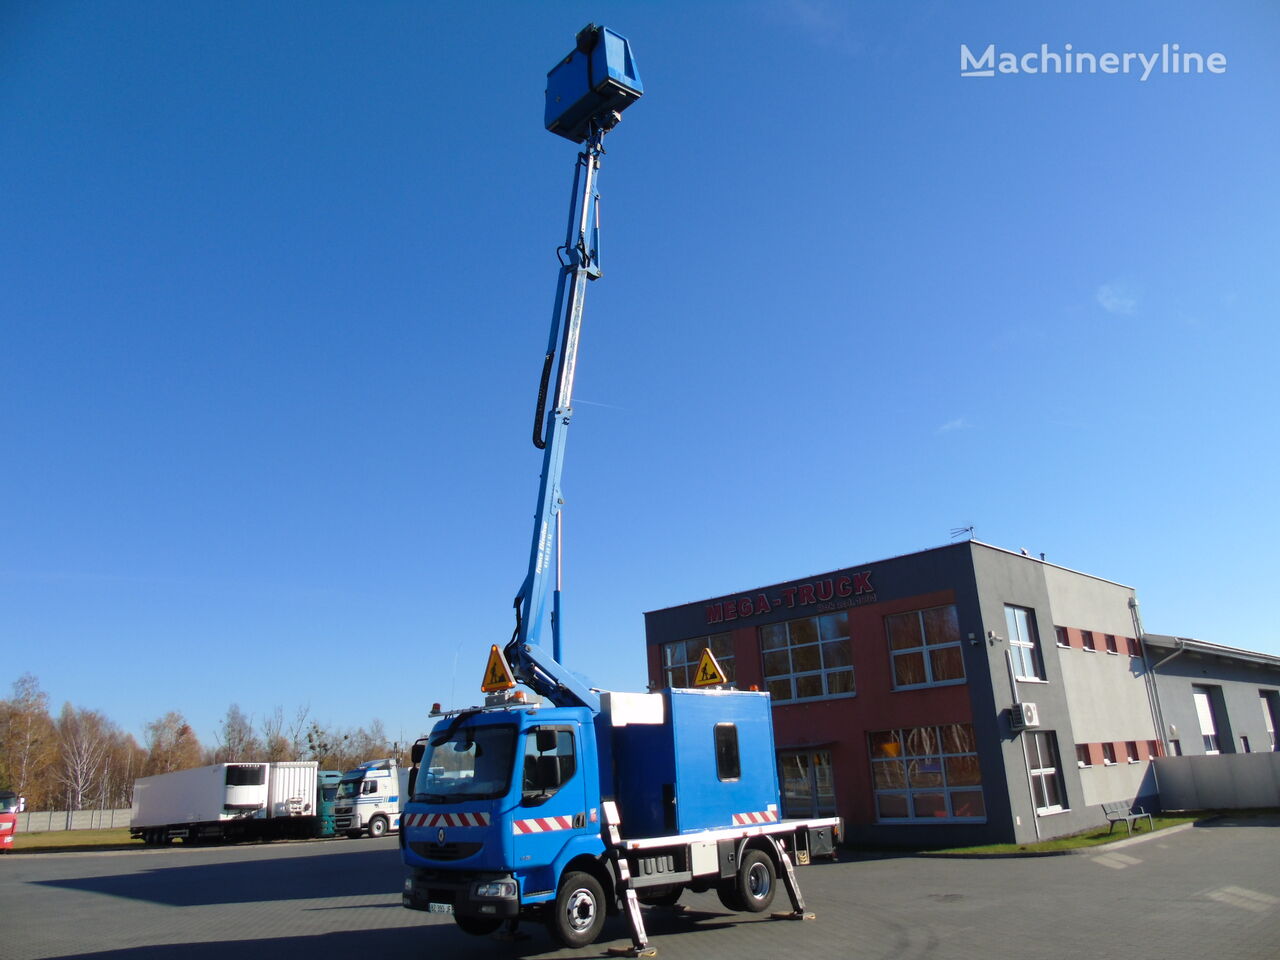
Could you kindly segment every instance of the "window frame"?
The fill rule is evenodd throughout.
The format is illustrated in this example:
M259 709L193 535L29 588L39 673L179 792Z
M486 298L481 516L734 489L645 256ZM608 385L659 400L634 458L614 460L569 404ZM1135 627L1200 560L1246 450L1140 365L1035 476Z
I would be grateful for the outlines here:
M955 604L942 604L936 606L892 614L886 614L883 618L886 640L890 657L890 672L893 691L912 690L928 687L962 685L968 683L964 660L964 652L959 625L958 611ZM926 613L948 609L955 626L954 639L939 643L931 643L928 636ZM904 618L915 616L919 634L919 645L894 649L894 636L890 621ZM932 653L953 648L959 652L958 660L961 672L959 677L935 679ZM899 658L904 658L910 656L919 656L924 670L924 680L914 683L899 683L897 666Z
M1052 815L1070 810L1055 731L1028 731L1024 736L1027 747L1028 775L1032 783L1033 802L1037 816ZM1055 786L1059 803L1040 805L1040 796L1048 800L1049 794L1048 785L1051 781ZM1045 759L1052 761L1048 766L1044 764ZM1048 750L1041 750L1042 743ZM1040 789L1036 789L1038 782Z
M1006 623L1009 634L1008 643L1014 665L1015 679L1019 681L1047 682L1044 660L1041 649L1038 627L1034 608L1023 607L1013 604L1005 604ZM1030 639L1024 639L1020 634L1018 618L1019 613L1023 615L1023 620L1029 629ZM1019 671L1027 665L1023 662L1026 657L1030 658L1030 665L1035 672L1029 675Z
M757 628L763 684L775 704L785 704L857 697L856 669L853 659L853 647L848 611L842 610L763 625ZM796 669L795 651L818 652L817 669ZM807 623L812 631L813 639L793 643L793 626ZM827 665L828 648L842 645L846 662ZM818 678L822 690L817 694L800 695L801 682ZM788 672L770 672L770 662L780 653L786 653ZM848 675L849 689L832 692L832 677ZM823 625L843 621L843 634L827 635ZM776 634L780 629L783 641L781 645L766 640L766 633ZM787 696L779 696L779 685L786 683Z
M900 824L977 823L987 822L986 798L975 732L971 723L929 725L868 732L869 761L871 766L871 784L876 823ZM981 806L982 814L973 816L956 816L956 797L976 793ZM917 798L941 795L947 813L943 816L918 813ZM881 798L901 798L908 813L905 817L882 815ZM953 766L958 773L966 770L976 772L976 779L970 782L951 782ZM952 735L954 743L964 742L969 749L948 751L949 728L958 728ZM931 743L937 745L932 751L910 753L910 743ZM936 783L912 783L917 777L923 780L936 777Z

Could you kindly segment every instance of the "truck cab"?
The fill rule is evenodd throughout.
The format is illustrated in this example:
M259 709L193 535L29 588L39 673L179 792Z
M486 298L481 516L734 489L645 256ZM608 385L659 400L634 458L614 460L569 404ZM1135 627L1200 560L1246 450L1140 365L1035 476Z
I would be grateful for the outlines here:
M560 878L577 859L597 872L603 848L600 820L600 770L593 713L587 708L531 706L523 709L471 710L442 720L421 747L420 771L403 822L404 861L411 871L405 889L406 907L451 913L468 932L487 933L525 909L554 900Z
M334 824L337 832L355 838L367 832L369 836L377 838L399 829L402 807L406 798L408 770L401 770L395 759L388 758L368 761L343 774L337 788L334 810Z

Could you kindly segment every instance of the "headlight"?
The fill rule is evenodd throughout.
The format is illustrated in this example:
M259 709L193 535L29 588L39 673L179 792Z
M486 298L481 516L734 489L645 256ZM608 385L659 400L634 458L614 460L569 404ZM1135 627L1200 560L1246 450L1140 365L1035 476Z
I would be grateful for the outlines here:
M405 893L413 893L414 884L412 878L406 877L404 881L403 888Z
M475 883L473 895L478 898L515 898L517 894L517 883L512 880L502 880L498 881L488 881Z

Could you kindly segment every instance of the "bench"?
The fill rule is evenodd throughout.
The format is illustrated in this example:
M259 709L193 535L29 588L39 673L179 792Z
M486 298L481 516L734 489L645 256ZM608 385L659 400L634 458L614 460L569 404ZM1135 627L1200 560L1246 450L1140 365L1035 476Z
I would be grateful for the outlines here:
M1154 829L1152 816L1141 807L1135 807L1126 801L1111 801L1103 804L1102 808L1104 815L1109 823L1108 833L1111 833L1117 823L1124 822L1130 834L1132 835L1134 824L1142 819L1147 819L1150 831Z

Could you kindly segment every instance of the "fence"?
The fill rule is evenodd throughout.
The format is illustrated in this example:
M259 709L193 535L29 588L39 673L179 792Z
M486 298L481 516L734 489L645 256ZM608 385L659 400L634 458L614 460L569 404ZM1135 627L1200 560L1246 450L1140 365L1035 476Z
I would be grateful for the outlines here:
M131 808L112 810L44 811L29 812L18 814L17 827L19 833L88 829L100 829L130 826Z
M1243 809L1280 807L1280 752L1200 756L1164 757L1155 760L1162 808L1166 810Z

